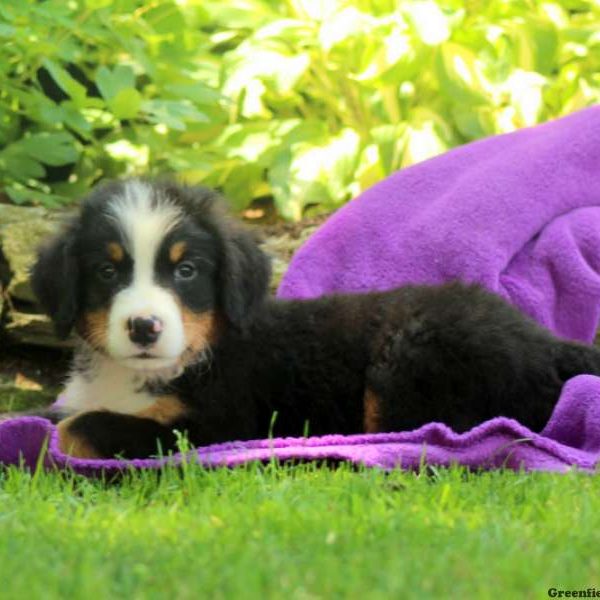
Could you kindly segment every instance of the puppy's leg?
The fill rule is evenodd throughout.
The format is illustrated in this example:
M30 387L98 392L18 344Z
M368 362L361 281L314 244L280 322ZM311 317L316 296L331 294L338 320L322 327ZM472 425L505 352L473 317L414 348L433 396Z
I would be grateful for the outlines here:
M363 428L365 433L377 433L382 431L381 414L381 398L371 388L367 387L363 397Z
M175 428L185 433L183 421L166 425L149 418L104 411L90 411L69 418L58 424L60 449L67 455L83 458L112 458L117 456L129 459L134 458L143 458L158 454L159 450L165 453L176 448L177 438Z
M600 349L595 346L587 345L575 342L569 342L559 341L560 346L556 353L557 357L556 363L560 378L565 381L579 374L589 374L600 375Z

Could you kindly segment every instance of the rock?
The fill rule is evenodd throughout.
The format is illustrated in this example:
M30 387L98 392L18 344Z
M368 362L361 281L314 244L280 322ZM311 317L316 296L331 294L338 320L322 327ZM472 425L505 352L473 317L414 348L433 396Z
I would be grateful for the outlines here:
M4 293L14 299L33 303L35 300L29 284L29 269L34 259L36 251L42 240L57 230L64 217L61 213L50 213L44 209L27 207L18 207L7 205L0 205L0 245L5 263L11 273L8 282L4 279L6 289Z
M262 244L262 249L272 258L272 268L273 274L270 287L272 292L275 292L280 283L283 276L288 267L294 253L299 247L314 231L317 227L307 227L298 237L287 233L280 235L272 235L265 238Z
M46 209L39 207L25 207L9 204L0 204L0 228L4 225L14 223L26 221L30 219L41 218L48 218L49 213Z
M54 334L53 327L50 321L45 315L33 313L21 312L12 309L9 313L7 322L5 326L5 334L11 343L23 344L54 348L68 348L73 346L73 339L64 340L59 340Z
M47 210L39 207L24 207L5 204L0 204L0 284L1 288L0 307L4 329L0 336L5 337L11 342L53 347L63 347L70 345L55 338L50 321L43 315L39 314L29 280L29 270L34 260L37 249L44 239L58 230L67 213Z

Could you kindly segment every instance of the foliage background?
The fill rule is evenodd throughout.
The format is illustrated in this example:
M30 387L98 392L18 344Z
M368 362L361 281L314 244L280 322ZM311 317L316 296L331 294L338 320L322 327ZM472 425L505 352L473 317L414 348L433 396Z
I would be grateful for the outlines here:
M307 208L330 211L393 171L482 136L509 131L578 110L600 100L600 1L592 0L529 1L525 0L422 0L398 2L390 0L45 0L3 0L0 4L0 185L10 202L55 205L73 202L100 178L143 173L175 173L185 181L220 187L240 211L257 198L271 197L283 218L300 219Z

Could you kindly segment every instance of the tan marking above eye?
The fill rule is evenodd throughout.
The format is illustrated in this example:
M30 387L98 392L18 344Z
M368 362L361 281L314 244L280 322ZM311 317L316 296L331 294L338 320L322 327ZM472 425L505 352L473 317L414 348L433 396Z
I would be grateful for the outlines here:
M186 249L186 242L180 241L175 243L170 247L169 254L169 258L172 263L176 263L180 261L184 254Z
M110 242L107 246L108 253L111 259L116 262L121 262L124 257L124 250L120 243L114 242Z

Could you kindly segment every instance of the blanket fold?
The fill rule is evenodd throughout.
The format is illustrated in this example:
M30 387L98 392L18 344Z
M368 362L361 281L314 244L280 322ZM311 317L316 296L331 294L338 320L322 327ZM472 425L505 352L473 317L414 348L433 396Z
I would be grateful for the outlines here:
M562 337L592 342L600 319L600 107L594 107L550 123L469 144L390 176L335 213L298 251L277 293L283 298L308 298L330 293L389 289L407 283L440 283L453 279L477 282L505 298ZM539 435L501 416L459 435L441 423L431 423L411 432L226 443L194 450L193 459L206 466L232 466L255 460L341 460L377 468L417 468L423 464L448 465L456 462L475 469L500 467L563 471L573 467L591 472L600 462L600 377L581 375L567 382L549 423ZM87 475L136 468L159 468L166 462L181 462L182 456L161 459L91 461L65 457L58 448L55 429L46 419L24 417L0 423L0 464L36 465L41 448L49 441L44 465L56 468L68 467Z
M529 129L478 141L398 172L374 186L332 216L298 251L280 285L279 297L309 298L328 293L389 289L406 283L442 283L452 279L476 282L494 291L561 336L584 341L592 341L600 318L600 107L593 107L564 118Z

